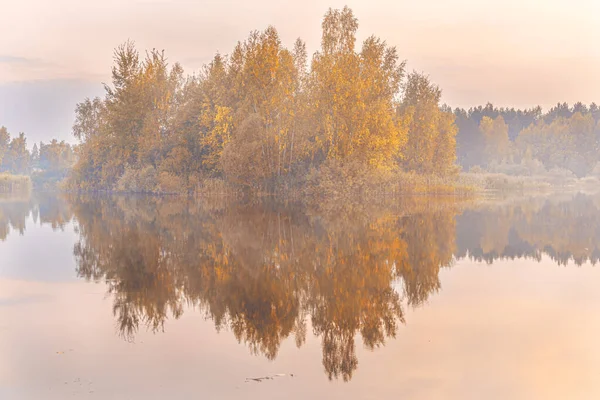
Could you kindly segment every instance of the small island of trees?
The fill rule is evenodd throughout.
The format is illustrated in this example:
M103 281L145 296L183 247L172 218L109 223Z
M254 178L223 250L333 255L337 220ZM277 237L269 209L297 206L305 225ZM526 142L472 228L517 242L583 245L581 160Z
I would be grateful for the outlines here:
M321 47L309 59L304 42L299 38L290 49L284 46L275 27L253 32L227 55L219 53L198 73L187 76L179 63L169 64L164 51L150 50L143 57L130 40L115 49L111 84L106 84L104 98L86 99L77 105L73 133L80 143L76 146L55 140L28 150L24 133L11 139L6 129L0 130L0 171L31 176L36 187L51 188L61 181L61 187L69 190L150 193L254 193L299 194L321 197L361 194L426 193L461 193L465 185L460 170L471 174L540 175L579 178L600 174L598 152L600 141L600 110L596 104L559 104L544 114L539 106L525 111L491 106L457 110L441 103L442 90L423 73L407 72L396 48L372 35L358 47L356 41L358 22L350 8L329 10L323 18Z

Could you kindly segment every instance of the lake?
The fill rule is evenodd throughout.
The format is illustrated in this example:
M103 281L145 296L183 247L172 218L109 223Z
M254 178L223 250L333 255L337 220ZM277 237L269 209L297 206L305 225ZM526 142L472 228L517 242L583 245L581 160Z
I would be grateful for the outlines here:
M595 266L600 259L600 195L578 193L459 201L421 197L399 199L390 204L323 204L312 206L266 200L245 202L223 199L193 199L121 196L58 196L37 194L27 198L0 198L0 399L282 399L578 399L600 399L600 269Z

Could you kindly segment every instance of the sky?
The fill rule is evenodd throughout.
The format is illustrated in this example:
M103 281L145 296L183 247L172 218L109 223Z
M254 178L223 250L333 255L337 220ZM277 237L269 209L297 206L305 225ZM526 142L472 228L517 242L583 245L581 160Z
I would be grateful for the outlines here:
M321 19L329 7L338 8L349 5L359 20L358 41L374 34L396 47L401 58L407 60L408 69L426 73L443 89L443 101L453 106L468 107L491 102L499 106L531 107L539 104L546 109L559 102L600 102L600 1L596 0L376 0L308 0L284 2L280 0L229 0L217 1L195 0L0 0L0 125L6 125L13 134L23 130L30 138L30 143L55 137L70 140L75 104L89 96L102 95L102 82L109 82L113 49L128 39L134 40L141 51L154 48L165 50L169 60L180 62L189 74L197 71L218 52L226 54L253 29L261 30L271 25L277 28L284 44L290 47L298 36L305 40L311 53L319 48Z

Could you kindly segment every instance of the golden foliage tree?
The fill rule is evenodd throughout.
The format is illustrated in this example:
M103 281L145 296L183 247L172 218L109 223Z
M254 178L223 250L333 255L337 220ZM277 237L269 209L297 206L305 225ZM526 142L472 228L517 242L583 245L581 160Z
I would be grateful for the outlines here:
M361 52L355 50L355 37L358 23L351 10L347 7L342 10L329 10L323 21L323 33L321 49L313 58L310 84L317 143L323 153L322 158L341 160L358 160L367 167L382 168L391 168L395 158L405 141L405 133L394 112L396 100L404 70L404 63L398 60L396 49L375 37L368 38L363 44Z
M186 78L179 64L169 66L163 52L152 50L142 59L132 43L128 42L115 49L112 85L107 85L104 99L86 100L78 105L74 134L82 142L79 160L73 171L71 183L74 188L158 192L195 192L206 179L218 178L240 187L270 191L301 185L323 167L391 173L402 167L425 174L447 175L451 172L455 157L455 129L452 116L439 108L439 90L425 79L424 94L429 91L429 98L414 95L419 85L418 75L409 76L404 100L400 102L405 63L400 61L396 49L375 36L367 38L360 49L356 48L357 19L348 7L341 10L329 10L323 18L321 47L308 67L306 46L299 38L290 50L283 45L276 29L271 26L262 32L254 31L227 56L219 54L197 75Z
M408 125L408 138L406 146L402 154L402 163L407 170L423 174L431 174L446 175L452 173L454 168L457 127L454 124L454 115L440 107L441 91L438 86L432 83L426 75L415 72L408 75L404 90L404 96L398 110L399 115Z

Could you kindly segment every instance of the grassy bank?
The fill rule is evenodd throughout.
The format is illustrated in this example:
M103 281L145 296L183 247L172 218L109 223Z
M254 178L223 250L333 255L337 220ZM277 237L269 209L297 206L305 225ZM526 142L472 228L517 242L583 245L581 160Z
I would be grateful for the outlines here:
M403 171L399 168L391 169L382 169L365 167L364 163L352 162L340 162L335 160L323 163L320 167L279 178L257 180L251 184L238 181L234 179L190 177L187 181L166 172L158 172L154 167L140 168L127 168L121 177L110 187L87 190L85 185L67 184L62 188L69 191L165 195L184 195L193 194L199 197L215 196L224 197L260 197L271 196L287 200L309 201L314 200L319 201L323 199L344 201L358 199L369 200L395 197L405 195L435 195L470 196L476 191L459 180L458 173L446 176L426 175Z
M525 192L553 192L562 191L585 190L600 188L600 179L593 177L578 178L571 176L562 176L550 174L522 176L516 175L509 175L501 173L474 173L471 172L467 173L461 173L458 179L460 185L473 188L477 192L491 192L502 193Z
M28 176L16 175L1 173L0 176L0 193L23 193L31 191L31 181Z

